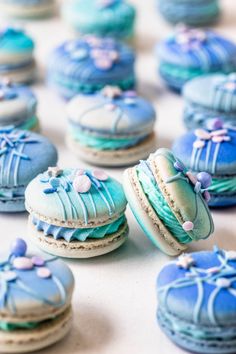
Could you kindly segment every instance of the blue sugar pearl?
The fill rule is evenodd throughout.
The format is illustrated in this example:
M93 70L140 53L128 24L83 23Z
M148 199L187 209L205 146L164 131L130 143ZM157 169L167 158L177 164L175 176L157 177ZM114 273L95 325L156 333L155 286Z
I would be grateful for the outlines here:
M211 175L206 172L201 172L197 174L197 180L201 183L202 189L206 189L210 186L212 182L212 178Z
M11 248L11 254L17 257L21 257L25 255L26 254L27 246L26 242L22 239L20 238L16 238L16 240L12 243Z
M180 161L175 161L174 166L174 167L177 171L182 172L184 171L185 167Z

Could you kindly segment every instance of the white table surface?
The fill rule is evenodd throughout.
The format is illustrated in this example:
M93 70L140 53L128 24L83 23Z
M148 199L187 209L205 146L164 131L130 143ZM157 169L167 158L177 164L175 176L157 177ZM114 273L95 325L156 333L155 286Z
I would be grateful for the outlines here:
M179 354L184 352L172 344L160 330L157 325L155 316L157 304L156 299L155 282L157 274L169 258L158 251L146 238L128 208L127 214L130 228L130 236L128 242L118 250L105 256L95 259L72 261L66 261L72 268L76 281L76 286L73 299L74 315L74 325L70 334L61 342L37 353L46 354L129 354ZM138 9L137 38L138 59L137 63L138 85L139 92L153 101L158 113L158 120L156 127L158 134L160 147L170 147L172 140L184 131L181 121L182 101L180 97L168 91L157 78L156 71L156 63L153 54L153 45L172 30L159 16L155 8L155 0L133 0ZM63 167L82 167L87 166L75 158L67 149L64 142L64 134L66 126L65 111L65 103L45 86L43 79L34 87L39 99L39 114L44 134L56 144L59 152L59 165ZM36 41L37 49L37 60L42 69L47 61L48 54L52 48L64 40L71 37L70 31L58 17L46 20L26 23L26 28ZM214 244L227 249L236 249L235 216L236 208L221 211L214 211L215 233L207 241L201 241L190 246L190 251L206 249L211 249ZM1 241L1 250L8 249L10 242L16 237L23 237L27 239L26 229L27 221L27 213L19 215L0 215ZM232 39L236 38L236 0L222 0L224 13L216 30ZM122 169L108 169L109 173L118 179L122 179Z

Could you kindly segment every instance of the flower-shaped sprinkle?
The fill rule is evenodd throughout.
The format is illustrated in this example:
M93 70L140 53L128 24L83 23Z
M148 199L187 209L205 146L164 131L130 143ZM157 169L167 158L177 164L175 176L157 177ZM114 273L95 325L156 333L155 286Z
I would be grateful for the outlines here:
M207 39L207 35L206 32L200 29L194 29L181 25L182 26L177 26L175 37L175 41L180 45L184 51L197 50L198 50Z
M53 167L49 167L47 171L49 176L52 177L57 177L61 175L63 171L62 169L61 169L57 166Z
M107 174L104 171L96 170L91 173L87 171L83 170L79 170L79 173L76 174L73 181L73 187L77 193L87 193L94 184L99 188L100 188L100 181L106 181L108 178Z
M177 261L176 264L179 267L184 269L188 269L195 264L195 262L193 258L192 259L191 255L187 254L183 254L179 256Z
M236 73L231 73L231 74L227 76L226 80L224 80L217 85L216 88L218 90L224 91L227 92L236 93Z
M109 85L105 86L101 91L101 94L105 97L110 98L108 99L112 99L116 98L121 97L122 93L122 90L117 86L110 86Z
M193 145L193 147L197 149L201 149L205 146L206 142L211 141L214 143L219 143L226 142L230 141L230 137L228 135L228 130L223 128L219 125L220 129L212 130L213 131L208 131L204 129L196 129L194 133L197 138L194 142Z

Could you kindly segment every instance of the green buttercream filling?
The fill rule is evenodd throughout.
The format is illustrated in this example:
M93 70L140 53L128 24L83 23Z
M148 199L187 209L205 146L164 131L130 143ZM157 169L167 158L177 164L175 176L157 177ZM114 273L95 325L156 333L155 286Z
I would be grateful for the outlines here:
M188 234L184 231L182 227L170 208L162 194L155 180L150 177L138 166L137 171L138 178L143 190L151 205L156 212L158 216L165 226L176 239L181 243L188 243L192 241Z
M35 127L38 123L38 118L35 116L34 116L28 120L21 125L20 124L20 129L26 130L30 130L34 128L35 128Z
M194 78L195 76L199 76L205 73L204 72L202 69L196 68L187 68L179 66L175 66L171 64L165 63L161 63L160 69L161 73L162 73L165 75L177 77L185 80L186 79Z
M208 188L209 192L213 194L216 193L235 193L236 191L236 177L231 177L233 178L226 178L220 179L214 178L213 177L211 186Z
M1 322L0 320L0 330L7 331L13 331L19 329L33 329L37 327L40 323L41 322L29 322L15 323Z

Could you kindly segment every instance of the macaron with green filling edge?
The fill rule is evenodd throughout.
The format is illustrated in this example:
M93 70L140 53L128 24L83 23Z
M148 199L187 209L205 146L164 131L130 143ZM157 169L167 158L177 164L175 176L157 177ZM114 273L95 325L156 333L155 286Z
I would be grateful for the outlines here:
M67 169L62 170L57 167L53 167L48 169L45 173L39 175L29 184L25 193L26 197L26 208L30 214L28 226L28 231L30 239L46 252L63 257L74 258L87 258L102 255L112 251L119 247L126 241L128 233L128 227L125 212L127 202L121 184L101 170Z
M160 250L169 255L175 255L179 254L185 250L190 242L207 238L214 230L213 221L206 201L209 200L209 194L207 190L211 182L211 177L206 173L207 177L204 181L200 181L187 170L181 161L176 158L169 149L161 148L149 156L148 160L139 162L140 164L126 170L124 174L124 189L129 204L138 222L143 230L150 239Z

